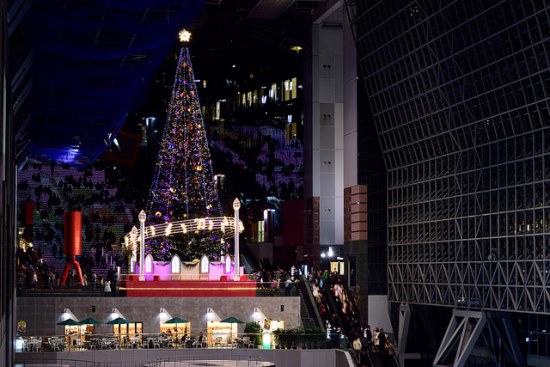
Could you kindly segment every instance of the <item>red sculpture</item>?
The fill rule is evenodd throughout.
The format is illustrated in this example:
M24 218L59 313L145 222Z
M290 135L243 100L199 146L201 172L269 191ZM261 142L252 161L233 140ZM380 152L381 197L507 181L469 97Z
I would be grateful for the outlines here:
M71 266L74 265L79 279L82 286L85 285L80 265L75 258L82 254L82 212L66 212L64 215L64 253L67 257L67 262L65 266L63 276L61 281L61 285L64 286L66 282Z

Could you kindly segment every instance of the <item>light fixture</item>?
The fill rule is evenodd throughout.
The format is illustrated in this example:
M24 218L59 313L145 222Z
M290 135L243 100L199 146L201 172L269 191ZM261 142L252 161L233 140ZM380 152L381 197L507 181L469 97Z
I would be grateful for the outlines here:
M207 308L206 316L206 320L209 321L220 321L221 319L217 314L212 308Z
M256 306L253 310L253 313L251 318L255 321L260 321L265 320L267 319L266 315L258 308Z
M115 319L119 317L125 319L127 318L118 310L119 309L113 307L111 311L111 313L108 318L110 320L111 320Z
M68 319L78 320L78 319L72 312L69 308L64 308L63 311L63 313L60 318L60 321L64 321Z
M145 214L144 210L141 210L139 214L138 215L138 220L141 222L145 222L146 218L146 212Z
M331 246L329 246L328 253L328 257L333 257L334 255L334 254L333 250Z
M161 322L161 323L166 321L167 320L172 318L172 317L168 311L165 308L161 307L160 310L159 318Z

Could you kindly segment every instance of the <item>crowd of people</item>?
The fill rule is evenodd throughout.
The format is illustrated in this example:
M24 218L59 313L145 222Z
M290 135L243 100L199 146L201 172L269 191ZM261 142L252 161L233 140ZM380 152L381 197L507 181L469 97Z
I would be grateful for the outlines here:
M261 289L270 290L272 296L276 294L277 289L283 288L286 296L291 295L291 291L295 288L297 282L299 282L298 271L294 266L287 270L283 270L281 266L277 266L272 271L264 268L258 271L252 270L250 276L257 281L257 288Z
M83 254L77 257L83 271L85 285L102 290L106 296L117 295L118 273L113 269L126 267L126 262L121 253L113 250L113 245L121 243L121 236L131 230L131 223L138 223L136 206L126 202L123 192L110 186L104 172L91 169L79 172L64 166L51 166L51 178L46 170L31 165L27 179L19 182L20 193L34 203L37 221L31 227L34 246L26 249L19 248L17 252L17 288L38 288L51 289L59 285L61 272L65 264L62 242L63 234L63 213L69 208L82 209L83 241ZM368 352L391 355L394 350L383 329L361 329L357 295L352 287L348 287L337 272L316 270L308 273L308 280L321 317L334 335L346 335L352 344L361 365L368 366ZM297 268L293 267L287 270L277 267L272 270L264 269L252 272L260 288L270 290L274 295L277 289L284 289L286 295L290 295L299 281ZM68 285L79 283L75 270L71 269L67 281Z
M343 278L336 272L316 270L311 272L308 276L308 280L311 286L312 294L317 304L319 312L336 345L344 334L350 342L355 355L358 366L371 367L371 356L375 356L383 365L391 365L390 358L394 352L394 347L383 328L376 328L371 331L370 325L363 329L360 322L360 315L357 306L359 302L359 296L354 287L347 287Z
M25 224L23 236L33 245L28 248L19 248L17 255L17 288L41 288L50 289L58 286L66 261L63 249L63 215L66 211L77 210L82 211L82 254L77 257L83 273L85 286L102 289L106 280L115 283L111 272L118 267L125 268L127 264L120 251L113 248L122 242L121 238L128 231L130 221L137 223L137 210L131 198L125 197L124 190L113 188L103 170L92 168L80 171L65 165L51 164L49 170L38 163L30 162L22 170L18 187L21 197L25 199L25 204L21 205L23 222L31 221ZM66 284L70 286L80 283L73 268L70 272ZM28 210L32 210L32 214L24 212Z
M375 354L384 366L390 365L390 359L394 352L394 345L388 337L383 328L376 327L373 331L370 325L366 326L362 333L354 336L353 345L353 350L355 351L357 359L360 363L360 366L370 366L370 360L368 355L369 351Z

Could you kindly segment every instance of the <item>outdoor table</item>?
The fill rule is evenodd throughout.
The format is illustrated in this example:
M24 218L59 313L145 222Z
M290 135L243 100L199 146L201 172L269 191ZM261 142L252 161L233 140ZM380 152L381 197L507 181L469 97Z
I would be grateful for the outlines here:
M89 349L98 349L99 346L100 348L100 339L98 338L90 338L89 341Z
M34 339L32 338L25 341L25 346L28 350L29 351L33 351L31 352L37 351L40 349L42 342L42 340L40 339Z
M158 338L152 337L148 337L146 340L146 346L149 348L160 348L160 343Z
M171 341L171 338L165 337L159 337L158 340L159 343L162 348L166 348Z
M103 346L107 349L112 349L116 348L115 338L105 338L101 340Z
M140 342L140 338L137 336L135 336L130 339L130 343L131 347L136 348L139 346Z
M49 339L49 344L52 350L55 351L61 351L65 348L66 344L64 340L60 338L54 337L53 337Z

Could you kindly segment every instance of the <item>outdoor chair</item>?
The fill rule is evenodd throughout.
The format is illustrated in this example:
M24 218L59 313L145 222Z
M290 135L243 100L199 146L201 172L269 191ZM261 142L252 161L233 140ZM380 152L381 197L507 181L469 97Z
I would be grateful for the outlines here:
M60 339L56 338L50 338L48 341L49 346L52 351L60 351L62 348L62 342Z

